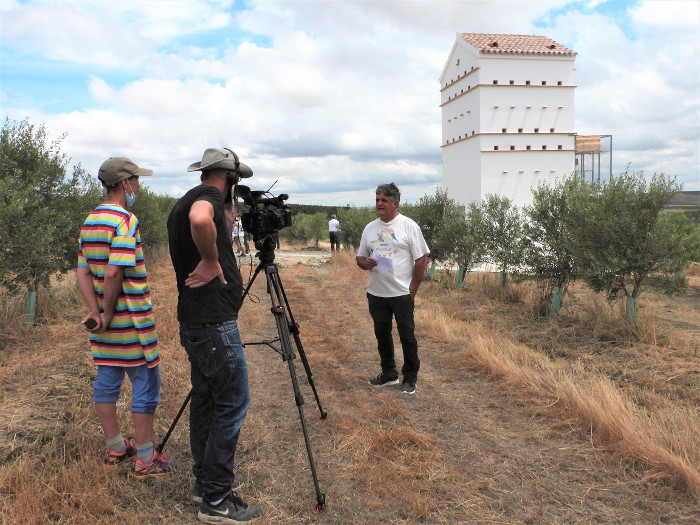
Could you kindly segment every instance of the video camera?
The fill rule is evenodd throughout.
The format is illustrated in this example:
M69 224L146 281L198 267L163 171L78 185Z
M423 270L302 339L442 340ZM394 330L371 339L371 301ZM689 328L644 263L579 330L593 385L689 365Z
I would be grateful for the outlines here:
M286 194L281 194L276 197L267 190L251 191L249 187L238 185L238 194L249 208L241 217L243 229L251 235L257 249L263 251L270 251L274 250L277 234L279 230L291 225L293 213L291 207L283 202L290 197Z

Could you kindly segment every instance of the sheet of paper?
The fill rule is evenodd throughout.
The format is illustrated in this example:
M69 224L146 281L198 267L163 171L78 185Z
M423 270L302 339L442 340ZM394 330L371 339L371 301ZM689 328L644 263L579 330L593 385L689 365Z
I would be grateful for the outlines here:
M393 261L391 258L381 257L376 254L374 251L371 256L376 262L377 260L377 265L374 269L382 273L392 275L394 274Z

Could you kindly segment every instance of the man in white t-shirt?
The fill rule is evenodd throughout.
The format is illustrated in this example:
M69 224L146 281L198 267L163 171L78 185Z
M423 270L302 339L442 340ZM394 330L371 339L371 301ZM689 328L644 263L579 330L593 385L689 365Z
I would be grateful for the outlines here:
M329 231L329 236L331 247L331 251L340 251L340 246L338 234L339 228L339 221L334 213L328 223Z
M398 212L400 192L394 183L379 185L376 190L376 209L378 218L367 225L363 231L356 259L359 268L369 271L367 290L369 311L374 323L382 372L369 381L371 385L381 387L399 383L392 336L392 317L395 318L403 351L402 383L401 392L414 395L420 363L414 323L414 300L425 272L429 250L419 227L414 221Z
M240 234L243 230L241 218L240 214L235 216L232 232L232 238L236 246L237 252L239 255L243 255L244 252L240 236Z

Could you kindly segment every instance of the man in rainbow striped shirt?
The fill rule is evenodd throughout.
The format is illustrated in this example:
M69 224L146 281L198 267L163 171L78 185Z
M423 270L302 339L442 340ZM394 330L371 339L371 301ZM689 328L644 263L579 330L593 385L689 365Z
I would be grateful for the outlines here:
M98 176L106 192L106 200L89 214L80 231L77 277L81 294L90 311L82 320L88 332L94 362L97 366L97 376L93 386L93 402L107 441L105 464L115 466L136 455L130 475L138 479L167 474L173 465L154 448L153 437L154 414L159 401L160 386L158 341L140 235L138 219L125 208L133 205L139 186L139 176L151 176L154 171L141 168L126 157L115 157L105 161L100 168ZM132 402L131 407L135 436L133 445L121 435L116 406L125 372L129 377L132 387Z

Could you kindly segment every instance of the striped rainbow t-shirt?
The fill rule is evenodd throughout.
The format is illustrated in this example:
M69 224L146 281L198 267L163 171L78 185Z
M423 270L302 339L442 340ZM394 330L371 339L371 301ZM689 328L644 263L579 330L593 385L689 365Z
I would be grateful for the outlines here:
M152 307L151 297L140 236L138 219L120 206L103 204L90 213L81 229L79 240L78 266L89 269L92 274L94 290L97 295L100 311L104 311L104 278L108 264L124 266L124 277L114 316L107 330L98 334L90 334L91 349L95 365L136 366L145 364L149 367L155 367L159 362L158 341Z

